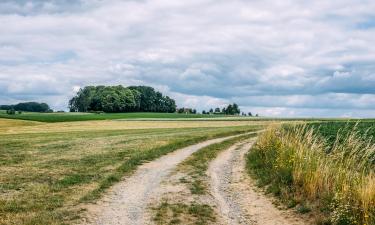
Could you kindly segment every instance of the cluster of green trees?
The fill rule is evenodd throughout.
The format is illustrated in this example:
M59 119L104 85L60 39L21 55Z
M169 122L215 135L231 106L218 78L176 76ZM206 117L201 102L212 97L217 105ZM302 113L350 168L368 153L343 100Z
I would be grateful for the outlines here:
M230 104L222 110L224 114L229 115L236 115L240 114L240 110L237 104L235 103L232 104L234 105Z
M178 110L177 108L177 113L181 113L192 114L197 114L197 110L196 109L188 108L179 108Z
M69 107L71 112L85 112L92 111L115 112L176 112L176 105L174 100L167 96L163 96L163 94L154 90L154 88L146 86L136 86L124 87L120 85L118 86L87 86L79 90L77 94L69 102Z
M8 114L13 114L12 112L18 111L35 112L52 112L48 104L44 103L32 102L26 102L22 103L19 103L15 105L2 105L0 106L0 110L6 110L11 113Z
M240 114L240 110L237 104L235 103L231 104L230 104L222 109L221 109L217 107L215 110L211 108L209 111L204 110L203 109L202 114L217 114L234 115L238 115Z

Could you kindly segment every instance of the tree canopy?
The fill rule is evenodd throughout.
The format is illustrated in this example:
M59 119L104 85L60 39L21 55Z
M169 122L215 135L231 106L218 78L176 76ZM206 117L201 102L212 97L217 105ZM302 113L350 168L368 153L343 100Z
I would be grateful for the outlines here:
M0 108L2 110L12 110L10 109L17 111L37 112L48 112L52 111L49 106L49 105L45 103L31 102L26 102L22 103L19 103L15 105L1 105Z
M237 104L235 103L232 104L234 105L230 104L225 108L223 108L223 113L229 115L235 115L240 114L240 110Z
M76 95L69 102L70 111L83 112L93 111L116 112L176 112L176 106L175 101L167 96L163 96L163 94L154 90L154 88L146 86L136 86L124 87L120 85L118 86L87 86L79 90Z

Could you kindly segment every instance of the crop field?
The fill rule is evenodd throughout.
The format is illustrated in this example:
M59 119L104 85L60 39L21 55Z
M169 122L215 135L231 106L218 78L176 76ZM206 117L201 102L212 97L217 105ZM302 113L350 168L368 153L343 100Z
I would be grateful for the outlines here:
M61 123L44 123L31 121L0 119L0 224L57 224L70 223L80 217L82 203L95 200L101 196L102 192L126 175L135 170L137 166L179 148L211 138L260 129L264 124L248 121L213 121L199 122L167 121L163 122L151 121L92 121Z
M333 144L336 139L337 135L345 136L349 133L353 132L353 128L357 132L359 136L366 136L365 139L375 142L375 121L369 120L359 120L357 121L343 121L339 122L337 121L317 122L309 124L309 127L314 128L315 132L319 133L321 135L326 138L328 143Z

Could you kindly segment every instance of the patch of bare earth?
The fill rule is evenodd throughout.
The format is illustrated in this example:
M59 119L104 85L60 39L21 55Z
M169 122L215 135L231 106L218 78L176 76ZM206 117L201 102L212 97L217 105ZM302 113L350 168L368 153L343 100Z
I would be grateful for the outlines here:
M239 224L279 225L294 225L311 224L311 219L298 214L290 210L285 210L278 208L272 203L273 199L267 196L263 193L255 186L255 182L248 176L245 170L245 154L252 147L252 142L245 144L238 148L233 147L219 154L217 158L211 162L207 172L210 180L210 190L216 202L218 214L220 217L221 223L234 225Z

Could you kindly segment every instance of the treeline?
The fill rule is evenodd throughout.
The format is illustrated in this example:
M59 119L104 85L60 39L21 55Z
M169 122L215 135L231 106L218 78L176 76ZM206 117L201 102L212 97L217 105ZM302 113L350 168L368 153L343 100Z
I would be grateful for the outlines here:
M49 106L49 105L45 103L31 102L26 102L22 103L19 103L15 105L2 105L0 106L0 110L6 110L10 112L17 111L36 112L50 112L52 111Z
M235 103L231 104L228 105L228 106L221 109L219 107L215 108L215 110L211 108L211 109L207 111L205 110L202 111L202 114L217 114L234 115L239 115L241 112L238 105Z
M124 87L120 85L118 86L87 86L79 90L77 94L69 102L69 107L71 112L82 112L99 111L115 113L116 112L167 112L171 113L176 111L176 105L175 100L167 96L163 96L162 92L155 91L154 88L146 86L136 86Z
M243 112L241 114L241 111L236 103L232 103L234 104L229 104L228 106L221 109L218 107L214 109L212 108L209 110L204 110L203 109L202 114L216 114L233 115L250 116L250 117L254 116L257 117L260 115L256 114L254 115L250 112L247 113Z

